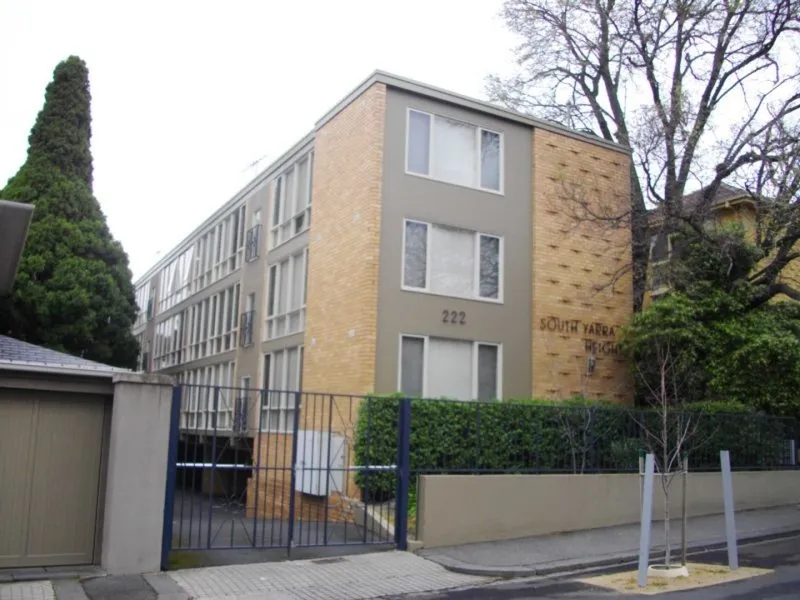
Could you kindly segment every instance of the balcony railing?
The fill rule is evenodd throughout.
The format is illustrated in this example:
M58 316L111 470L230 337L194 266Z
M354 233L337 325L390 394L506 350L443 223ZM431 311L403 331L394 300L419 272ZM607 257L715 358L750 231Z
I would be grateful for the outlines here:
M243 434L247 432L248 420L249 398L246 396L241 396L235 399L233 421L232 428L234 433Z
M149 353L145 353L142 355L141 364L141 371L145 372L149 372Z
M245 260L249 262L258 258L259 255L261 225L257 224L249 229L246 233L245 252Z
M240 334L240 347L246 347L253 344L253 334L255 318L255 309L241 314L240 319L239 336Z

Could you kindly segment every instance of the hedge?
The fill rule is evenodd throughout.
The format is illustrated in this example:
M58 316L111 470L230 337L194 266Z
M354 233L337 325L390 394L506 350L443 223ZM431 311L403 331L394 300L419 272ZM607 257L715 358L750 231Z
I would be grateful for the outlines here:
M560 403L537 400L513 400L485 403L445 400L411 399L410 460L412 475L428 473L554 473L635 472L638 468L638 451L649 447L641 423L656 431L660 429L658 413L576 398ZM792 420L758 415L746 406L729 403L693 404L683 413L670 413L670 426L679 427L682 419L691 418L695 428L689 447L690 470L715 470L719 468L718 450L729 449L734 468L769 468L782 465L785 459L787 439L798 439L797 423ZM397 462L397 423L400 395L368 397L360 404L355 435L355 454L358 465L391 465ZM355 478L366 500L377 501L393 498L396 486L396 473L389 471L359 471Z

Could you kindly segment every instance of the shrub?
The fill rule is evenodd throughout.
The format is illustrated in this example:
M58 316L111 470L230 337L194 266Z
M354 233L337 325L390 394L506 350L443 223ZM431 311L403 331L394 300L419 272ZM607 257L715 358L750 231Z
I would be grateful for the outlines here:
M566 473L635 472L638 468L638 451L648 447L637 421L658 429L658 414L652 411L638 410L576 398L563 402L524 400L486 403L420 399L411 399L410 462L412 476L429 473L515 473L562 472ZM785 449L785 441L797 433L787 429L790 420L759 416L742 404L717 402L690 405L685 415L697 420L689 464L692 470L719 469L719 449L729 449L734 467L765 467L779 465ZM397 463L398 418L400 395L369 397L360 404L355 437L355 454L358 465L392 465ZM359 471L355 478L366 501L381 501L394 497L397 479L394 471Z

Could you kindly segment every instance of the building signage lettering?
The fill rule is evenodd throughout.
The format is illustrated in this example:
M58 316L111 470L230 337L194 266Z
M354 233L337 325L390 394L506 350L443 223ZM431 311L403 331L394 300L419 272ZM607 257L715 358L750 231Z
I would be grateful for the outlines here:
M565 319L552 316L540 318L540 330L566 334L576 334L582 336L586 353L598 354L617 355L619 351L618 345L615 340L617 327L599 322L584 322L579 319ZM613 338L599 341L587 336L607 338Z

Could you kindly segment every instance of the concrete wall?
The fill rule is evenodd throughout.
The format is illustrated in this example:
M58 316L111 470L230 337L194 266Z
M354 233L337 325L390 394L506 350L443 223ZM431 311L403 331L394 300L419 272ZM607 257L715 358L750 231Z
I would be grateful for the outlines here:
M421 476L418 493L417 538L428 548L590 529L639 522L639 495L640 477L634 474L614 474L610 475L429 475ZM746 510L796 504L800 498L800 471L734 472L733 483L736 510ZM689 516L698 516L723 513L721 476L717 473L690 473L688 485ZM655 485L653 519L663 519L664 496L658 479ZM680 486L677 478L669 489L673 516L680 516Z
M128 574L158 571L160 564L167 461L171 411L172 381L166 375L120 374L113 377L114 388L108 456L101 557L101 566L110 574Z

